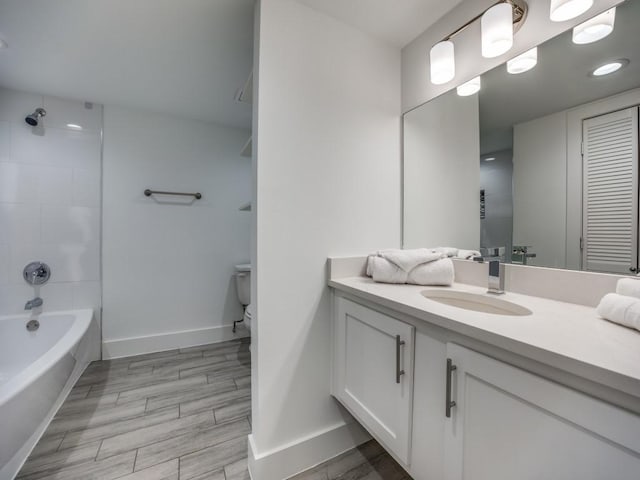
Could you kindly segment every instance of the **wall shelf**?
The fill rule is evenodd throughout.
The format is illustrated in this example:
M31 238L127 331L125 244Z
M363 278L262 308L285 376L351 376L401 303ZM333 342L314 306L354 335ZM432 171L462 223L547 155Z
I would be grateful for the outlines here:
M241 156L251 158L252 154L252 137L249 137L249 138L244 145L241 150Z

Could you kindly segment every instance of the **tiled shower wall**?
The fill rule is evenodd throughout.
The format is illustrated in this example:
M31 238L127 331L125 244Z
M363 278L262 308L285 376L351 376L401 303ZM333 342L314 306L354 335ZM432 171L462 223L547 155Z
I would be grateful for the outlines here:
M20 92L0 87L0 314L13 314L23 312L25 302L34 296L34 288L26 284L22 277L23 267L31 261L42 260L52 268L51 280L39 292L44 301L44 311L92 307L99 313L101 294L100 278L101 155L102 106ZM42 128L32 128L25 123L24 117L42 106L47 112Z

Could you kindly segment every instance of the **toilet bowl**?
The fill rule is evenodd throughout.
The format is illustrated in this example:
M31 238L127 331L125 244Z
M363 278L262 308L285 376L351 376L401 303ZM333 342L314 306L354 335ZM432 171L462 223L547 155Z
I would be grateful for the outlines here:
M236 274L235 272L236 288L239 302L245 307L244 316L243 318L245 326L250 330L253 311L250 304L251 284L251 264L240 264L235 266Z

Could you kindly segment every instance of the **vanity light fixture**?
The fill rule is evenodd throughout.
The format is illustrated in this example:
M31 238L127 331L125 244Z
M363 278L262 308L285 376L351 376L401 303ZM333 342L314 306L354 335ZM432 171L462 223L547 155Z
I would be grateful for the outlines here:
M457 87L457 94L460 96L469 96L474 94L480 91L481 87L481 77L477 76L471 80Z
M494 157L488 157L483 160L486 162L488 162L496 160L496 158Z
M497 57L510 49L513 43L513 35L523 24L529 7L524 0L498 0L496 3L445 37L431 48L430 55L430 73L431 83L439 85L449 82L455 77L455 59L453 37L480 19L481 23L481 53L486 58Z
M614 7L584 22L573 29L572 39L573 43L580 44L586 44L595 42L607 36L614 30L615 16L616 8Z
M431 83L438 85L446 83L452 80L455 75L455 65L454 44L449 39L435 44L430 51L430 63Z
M629 64L629 59L619 59L612 62L609 62L598 67L592 71L590 75L596 77L604 76L615 72L619 70Z
M593 0L551 0L550 7L550 20L556 22L563 22L575 18L589 10L593 5Z
M486 58L493 58L501 55L511 49L513 42L513 9L511 5L506 3L499 3L488 9L481 17L481 46L482 56Z
M537 47L534 47L526 52L512 59L507 62L507 69L508 73L513 74L518 74L523 73L533 68L537 63Z

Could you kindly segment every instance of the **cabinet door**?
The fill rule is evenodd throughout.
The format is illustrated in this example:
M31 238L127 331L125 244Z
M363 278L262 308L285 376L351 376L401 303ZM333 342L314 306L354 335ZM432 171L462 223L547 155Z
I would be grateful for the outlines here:
M560 480L638 480L640 470L640 417L589 396L456 345L447 344L447 356L457 368L452 372L452 400L456 403L445 423L445 479L450 480L470 479L477 480L549 479Z
M405 323L342 298L336 298L334 386L334 394L369 431L404 463L408 465L410 448L413 376L414 327Z

